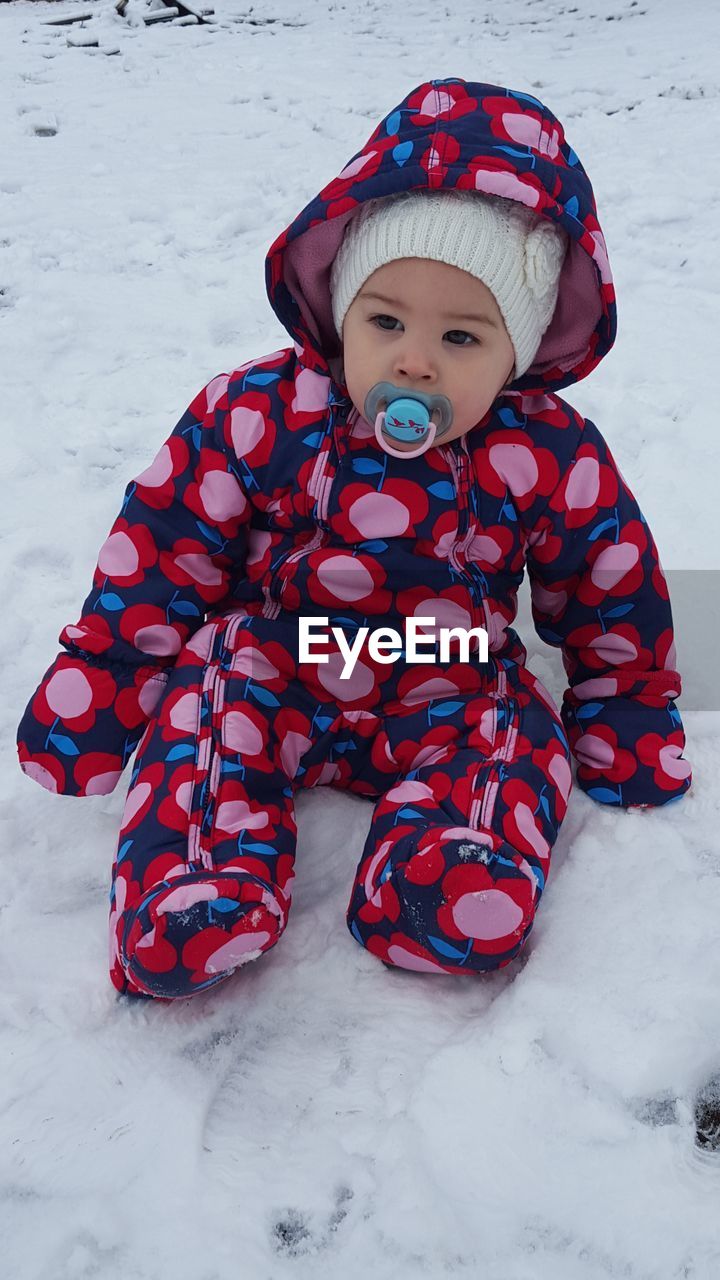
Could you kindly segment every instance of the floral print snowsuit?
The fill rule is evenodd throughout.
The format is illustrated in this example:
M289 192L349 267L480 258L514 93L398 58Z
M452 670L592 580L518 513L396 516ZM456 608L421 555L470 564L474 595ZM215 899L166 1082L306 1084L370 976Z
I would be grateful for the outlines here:
M110 976L120 993L171 1000L213 986L277 943L289 919L296 844L294 796L298 787L334 786L374 800L371 827L352 882L346 923L355 939L386 964L429 973L477 973L505 966L519 953L531 930L572 785L571 756L580 788L601 804L659 806L680 798L689 787L667 585L650 530L598 429L557 393L591 372L615 341L616 310L612 278L590 181L553 113L528 94L454 78L420 84L378 124L366 144L272 244L265 263L269 301L293 343L208 380L148 467L127 486L122 508L103 546L80 620L60 632L62 648L30 700L17 732L24 773L52 791L80 797L111 792L135 751L110 885ZM349 399L330 309L329 272L345 226L363 200L411 189L459 188L510 196L560 224L571 237L556 312L533 364L463 437L409 460L387 455ZM376 661L365 647L350 679L341 679L344 658L329 638L324 661L300 661L298 617L325 617L351 640L360 626L403 628L406 618L432 618L438 626L485 627L489 637L488 662L454 651L430 664ZM525 664L526 650L512 626L525 565L538 635L561 650L568 683L560 710Z

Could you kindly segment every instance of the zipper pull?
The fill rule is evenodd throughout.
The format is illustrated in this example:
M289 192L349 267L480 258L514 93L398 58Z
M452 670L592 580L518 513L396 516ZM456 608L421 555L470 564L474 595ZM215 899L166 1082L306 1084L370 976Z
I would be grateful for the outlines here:
M343 394L341 388L332 380L328 400L328 404L337 407L351 404L351 399L349 395Z

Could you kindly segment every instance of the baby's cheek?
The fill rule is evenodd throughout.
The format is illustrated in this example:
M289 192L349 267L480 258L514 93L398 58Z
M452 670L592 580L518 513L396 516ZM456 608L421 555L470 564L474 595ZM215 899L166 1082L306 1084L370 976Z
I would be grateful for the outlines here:
M477 397L461 393L453 395L452 390L449 395L453 410L451 433L455 435L462 434L475 424L481 415L481 404Z
M360 415L364 417L364 406L367 395L373 383L365 372L345 363L344 370L345 383L350 397L355 408Z

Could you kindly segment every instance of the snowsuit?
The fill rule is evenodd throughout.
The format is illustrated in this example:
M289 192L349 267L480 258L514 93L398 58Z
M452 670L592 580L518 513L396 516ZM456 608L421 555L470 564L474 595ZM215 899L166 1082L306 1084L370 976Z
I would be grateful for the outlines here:
M689 788L668 591L651 533L598 428L557 394L592 371L614 343L616 318L613 284L590 181L553 113L530 95L453 77L419 85L380 122L365 145L275 241L265 259L268 297L293 344L210 380L192 402L149 466L128 485L77 623L61 630L62 649L28 704L17 733L21 768L48 789L76 797L111 792L136 747L111 883L110 973L119 992L170 1000L212 986L277 943L289 919L296 841L294 797L297 788L331 785L375 800L372 824L352 884L346 924L357 941L389 965L431 973L476 973L503 967L520 951L532 927L572 785L571 751L580 788L602 804L656 806L678 799ZM363 200L408 189L469 188L515 198L563 227L570 238L555 315L533 364L464 436L408 461L387 455L349 398L330 308L329 271L347 222ZM351 639L359 626L403 628L407 617L432 617L438 625L487 628L488 662L454 652L433 664L376 661L366 646L350 680L340 679L344 658L330 639L327 660L299 661L298 617L326 617ZM531 581L533 621L542 640L561 648L568 684L560 710L525 664L526 650L512 625L525 564Z

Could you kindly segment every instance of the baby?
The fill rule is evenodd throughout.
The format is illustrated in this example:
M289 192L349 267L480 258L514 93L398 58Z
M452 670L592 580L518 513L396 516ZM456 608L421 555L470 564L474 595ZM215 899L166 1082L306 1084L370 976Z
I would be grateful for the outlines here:
M272 244L265 267L269 300L292 344L210 380L194 399L150 465L128 485L120 513L100 551L92 589L22 717L17 741L22 770L49 790L79 797L112 792L136 747L110 886L110 976L119 993L168 1001L211 987L276 944L288 922L296 849L295 790L330 785L374 800L370 830L352 882L346 923L355 939L387 965L434 974L480 973L503 967L519 954L532 928L572 786L571 752L580 788L597 802L626 808L660 806L679 799L690 787L667 587L651 533L599 430L557 393L590 373L614 344L616 319L613 284L590 181L556 117L534 97L493 85L453 78L422 83L380 122L365 145ZM560 710L526 664L526 649L511 625L526 564L537 633L561 651L568 682ZM411 624L424 641L422 657L392 639ZM301 633L309 621L315 627L311 652ZM348 676L344 651L352 643L355 658Z

